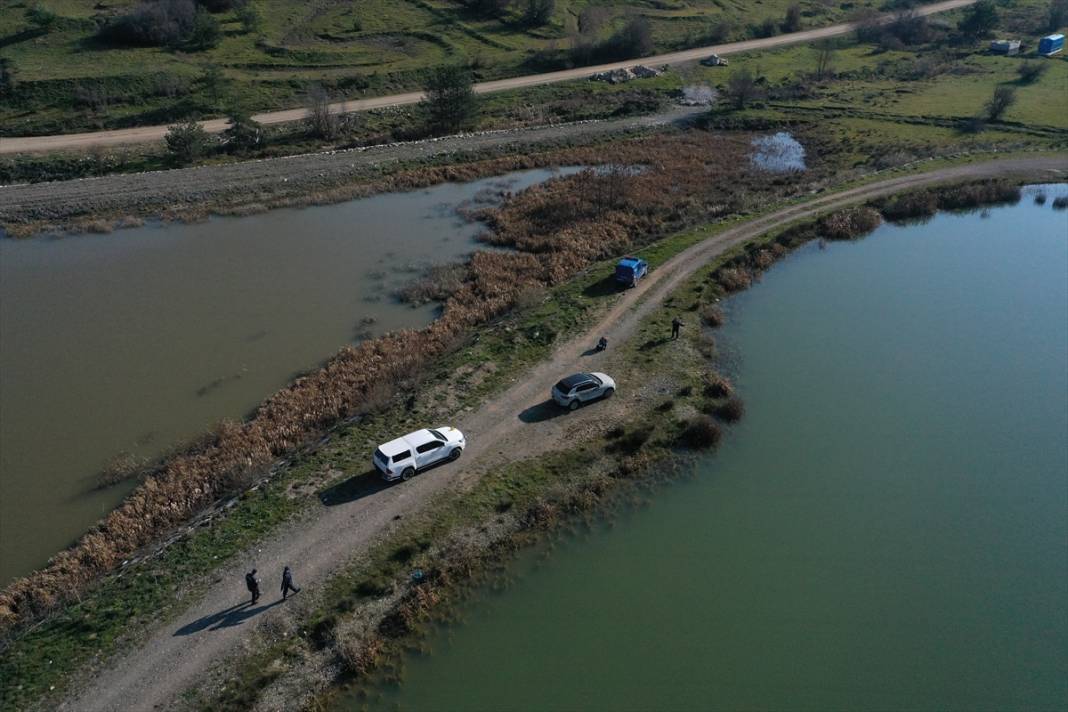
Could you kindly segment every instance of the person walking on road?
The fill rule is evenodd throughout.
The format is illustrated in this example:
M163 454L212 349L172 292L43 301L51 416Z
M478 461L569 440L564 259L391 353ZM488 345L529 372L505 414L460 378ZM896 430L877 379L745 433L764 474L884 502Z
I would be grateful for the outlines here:
M676 340L678 339L681 326L683 326L683 322L679 319L678 315L672 318L671 327L672 330L671 335L671 339Z
M260 595L259 582L255 575L257 573L256 569L252 569L251 572L246 574L245 579L247 587L252 596L250 604L255 605Z
M300 589L294 586L291 571L289 567L285 566L283 572L281 590L283 596L283 600L286 600L289 591L295 593L299 593Z

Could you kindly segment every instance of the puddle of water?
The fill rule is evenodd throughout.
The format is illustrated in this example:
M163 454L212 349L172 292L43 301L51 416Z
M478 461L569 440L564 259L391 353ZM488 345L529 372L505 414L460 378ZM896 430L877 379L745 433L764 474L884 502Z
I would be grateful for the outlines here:
M477 197L483 207L503 191L520 191L557 173L535 169L464 184L446 184L411 193L387 194L341 204L184 225L151 225L110 234L0 242L0 583L27 572L68 544L120 500L130 484L94 492L95 474L121 452L150 458L224 418L240 418L299 371L309 370L347 343L395 329L421 327L434 318L435 307L410 308L393 300L393 292L429 265L453 262L481 246L473 240L483 226L462 220L456 207Z
M806 170L804 147L787 132L779 132L769 136L757 137L752 140L754 151L751 157L752 163L760 169L776 173L799 172Z

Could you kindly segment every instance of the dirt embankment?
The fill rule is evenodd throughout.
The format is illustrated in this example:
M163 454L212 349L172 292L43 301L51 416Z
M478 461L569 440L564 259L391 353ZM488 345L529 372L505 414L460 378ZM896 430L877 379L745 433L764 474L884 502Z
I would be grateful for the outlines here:
M939 182L1048 171L1061 178L1068 170L1068 158L1062 156L959 166L912 176L901 176L800 204L726 230L680 253L651 274L637 289L628 291L596 324L558 348L550 359L524 374L525 378L458 423L472 442L458 478L420 477L401 488L389 488L342 505L321 510L314 519L260 547L257 558L265 570L288 561L301 561L302 578L311 586L324 582L353 551L363 550L399 516L408 516L422 509L444 490L481 477L487 466L499 461L504 452L512 460L536 457L560 443L568 427L551 419L533 424L514 417L544 401L544 385L579 366L597 368L597 358L582 355L593 339L604 333L612 344L626 343L640 323L662 305L663 300L712 259L735 246L790 223L860 202L875 200L894 193ZM93 679L92 685L69 704L68 709L121 709L133 703L144 708L166 703L244 640L247 634L241 627L228 627L178 639L169 629L157 631L145 644ZM224 583L210 590L205 598L182 617L183 629L210 618L233 603L232 586ZM836 218L825 226L845 237L871 223L864 212ZM759 261L727 265L715 278L726 290L730 275L749 275L763 258L758 250L742 259ZM239 579L241 561L220 573L223 582ZM263 621L278 621L283 611L264 613Z
M691 107L674 109L658 115L446 137L438 139L220 165L0 187L0 226L16 237L44 230L85 228L88 221L100 221L106 226L126 216L203 217L215 210L231 213L254 212L273 207L331 203L384 191L416 188L447 180L468 180L513 169L553 165L554 156L525 155L533 151L552 153L553 149L600 140L615 135L684 124L702 112ZM383 178L380 172L393 164L468 156L492 155L507 152L514 157L485 160L483 165L443 166L405 171Z

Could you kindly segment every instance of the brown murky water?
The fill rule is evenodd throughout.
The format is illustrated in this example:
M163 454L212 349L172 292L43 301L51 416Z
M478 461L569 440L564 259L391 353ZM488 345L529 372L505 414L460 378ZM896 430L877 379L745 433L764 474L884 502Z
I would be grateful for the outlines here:
M454 261L475 249L480 226L460 219L455 207L505 189L515 191L549 178L554 172L538 169L465 184L447 184L411 193L383 195L333 206L281 211L239 219L220 219L197 225L148 226L112 234L0 242L0 584L31 570L69 543L117 503L133 484L94 490L100 470L122 452L151 458L224 418L240 418L299 371L313 368L343 345L389 330L426 325L434 316L434 307L411 308L398 303L390 295L427 265Z

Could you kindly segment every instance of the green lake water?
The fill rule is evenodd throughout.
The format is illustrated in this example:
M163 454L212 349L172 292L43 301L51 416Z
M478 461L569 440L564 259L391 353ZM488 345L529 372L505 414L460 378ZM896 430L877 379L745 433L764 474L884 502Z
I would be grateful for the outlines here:
M427 653L407 657L402 685L340 700L339 709L466 710L681 710L742 709L1003 710L1068 708L1068 213L1034 203L1032 187L1018 205L962 215L940 215L923 225L884 226L860 242L806 247L772 268L761 283L728 303L729 324L719 334L723 359L748 407L745 421L730 429L719 452L698 460L695 476L661 489L649 505L559 545L547 556L528 556L513 567L513 583L501 592L485 591L462 608L463 623L439 627L430 637ZM1050 201L1068 186L1045 186Z

